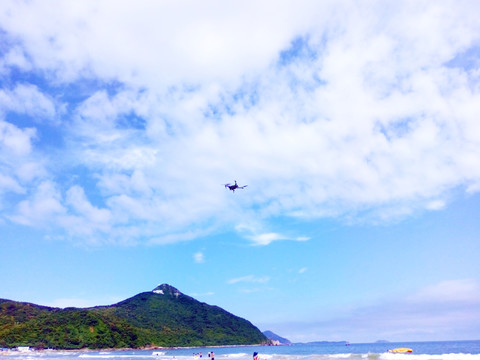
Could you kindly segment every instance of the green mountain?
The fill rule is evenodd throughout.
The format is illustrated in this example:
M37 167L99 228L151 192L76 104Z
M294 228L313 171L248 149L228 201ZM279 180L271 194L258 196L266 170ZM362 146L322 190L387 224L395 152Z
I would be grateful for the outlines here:
M0 299L0 347L32 346L38 348L72 349L89 348L94 349L113 348L170 347L258 344L267 343L268 339L251 323L224 310L219 307L200 302L182 293L168 284L162 284L150 292L141 293L114 305L89 308L70 308L62 309Z

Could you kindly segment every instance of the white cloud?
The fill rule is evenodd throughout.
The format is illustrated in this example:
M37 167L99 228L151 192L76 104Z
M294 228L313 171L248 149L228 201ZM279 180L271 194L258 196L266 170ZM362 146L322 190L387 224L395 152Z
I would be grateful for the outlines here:
M22 162L16 164L14 172L18 179L23 182L29 183L33 181L38 178L44 178L49 174L45 168L45 164L42 163L42 159L38 159L32 158L34 159L26 159Z
M68 183L59 191L58 204L68 212L59 224L80 231L84 219L96 219L96 229L110 229L110 236L127 233L157 244L189 240L220 226L256 222L256 230L241 232L257 246L282 240L304 241L309 239L267 230L269 220L281 216L309 218L339 216L349 219L360 217L381 221L407 216L417 211L440 210L448 206L448 193L459 188L474 194L480 189L480 130L478 120L480 98L478 69L459 66L464 56L478 44L480 28L471 3L394 3L373 2L361 6L351 1L338 2L278 1L273 16L270 3L246 2L235 6L211 0L201 4L187 1L188 6L141 2L135 4L86 1L79 3L60 1L47 10L40 1L4 3L0 19L4 35L12 44L1 67L29 73L30 69L42 79L34 84L22 83L0 91L0 106L5 116L14 113L26 115L38 128L19 127L0 118L0 148L16 156L35 156L42 161L22 160L23 170L15 173L8 156L0 156L7 169L5 191L25 190L22 222L28 223L26 206L34 204L32 183L71 174L81 168L103 207L93 205ZM242 193L223 191L220 184L236 179L249 186ZM62 137L55 152L42 153L52 142L44 120ZM25 164L40 163L38 169ZM47 91L55 87L55 96ZM68 95L78 90L78 97Z
M267 245L275 241L287 239L283 236L277 233L263 233L265 234L260 234L250 237L250 238L255 244L260 245Z
M193 259L194 257L194 262L200 264L200 263L204 263L205 261L205 257L203 252L198 252L194 254Z
M444 208L445 208L446 204L445 201L441 200L433 200L428 203L427 202L426 208L430 210L440 210Z
M280 234L276 233L263 233L261 234L253 235L247 237L256 245L268 245L275 241L284 240L303 241L307 241L311 238L307 237L304 237L290 238Z
M56 107L54 102L51 98L40 91L37 86L28 84L19 84L12 90L0 90L0 111L3 112L11 111L22 114L27 114L33 117L34 120L45 119L51 122L56 122Z
M31 152L32 148L32 139L35 137L36 133L35 129L31 128L21 129L7 122L0 120L0 148L3 154L1 157L3 161L8 161L8 157L12 156L22 156L27 155Z
M324 10L302 6L297 6L297 2L283 1L275 4L275 16L271 16L271 4L247 1L238 6L215 0L201 4L193 1L184 1L175 5L148 1L139 2L134 5L127 3L86 1L81 4L57 1L48 12L40 2L21 3L9 2L3 4L5 15L0 19L4 29L23 39L35 65L43 69L52 71L63 80L71 80L83 75L94 74L102 78L118 78L122 81L132 81L171 84L208 79L228 79L241 77L245 70L256 70L266 66L276 58L278 50L289 44L291 34L305 29ZM244 22L248 17L249 25Z
M16 67L24 71L28 71L31 70L32 66L28 59L26 57L23 49L17 46L10 49L0 61L0 66L2 67L6 66L11 67L11 66Z
M112 216L109 209L103 209L92 205L86 196L83 189L79 186L72 186L66 193L65 205L66 204L71 207L71 215L64 218L65 224L73 234L86 234L90 235L97 231L107 232L111 229L112 223Z
M48 181L44 181L38 185L38 187L29 199L23 200L18 204L11 218L12 221L23 225L44 226L48 226L56 223L57 216L65 214L66 210L62 203L61 193L59 191L55 183Z
M239 224L235 227L236 231L243 236L251 241L253 245L265 246L277 241L293 241L302 242L310 240L310 237L303 236L299 236L295 237L282 234L274 232L263 232L263 228L262 224L257 221L249 221L248 223L246 222Z
M16 180L11 177L0 174L0 193L10 191L17 193L22 193L25 191Z
M44 160L34 152L34 145L37 135L36 129L28 127L21 128L9 122L0 119L0 183L1 207L3 211L0 215L4 219L13 216L17 204L13 204L9 199L20 199L22 206L27 206L26 198L30 194L34 194L38 185L47 174L45 167ZM22 223L26 224L31 222L23 217ZM8 195L14 195L10 198ZM37 216L35 213L30 214Z

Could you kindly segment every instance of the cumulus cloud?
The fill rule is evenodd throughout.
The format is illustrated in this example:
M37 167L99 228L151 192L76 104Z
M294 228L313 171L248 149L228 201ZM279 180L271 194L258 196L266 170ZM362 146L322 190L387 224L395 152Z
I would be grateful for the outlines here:
M44 179L47 174L45 167L45 161L34 153L34 144L37 137L37 133L35 128L27 127L19 127L9 122L0 119L0 200L1 204L0 207L5 209L5 217L12 216L12 211L18 204L12 204L8 199L12 194L26 205L27 198L34 194L35 190L32 186L38 186L38 180ZM0 212L0 217L4 217Z
M20 185L14 178L0 174L0 192L11 192L20 193L24 192L24 190Z
M27 58L22 48L17 46L12 46L7 52L0 60L0 70L3 74L3 72L7 72L13 68L19 69L23 71L28 71L32 69L32 66L30 62Z
M165 84L173 84L211 79L222 80L242 77L245 71L260 69L275 59L279 48L285 47L290 41L291 34L305 29L308 23L315 19L315 15L308 5L299 7L292 1L283 1L276 4L276 16L271 16L271 4L246 1L240 6L213 0L203 4L192 1L184 1L175 5L146 1L134 5L109 1L100 3L88 1L77 4L59 1L48 12L39 1L17 3L13 1L3 4L4 11L1 20L3 28L17 38L23 39L23 43L36 66L51 72L64 81L71 81L83 76L95 76L142 84L146 82ZM321 16L321 8L314 12ZM250 25L244 24L247 17Z
M29 198L18 203L14 213L11 217L11 220L22 225L47 226L54 224L58 215L66 214L66 210L62 203L62 195L55 183L48 181L43 181Z
M11 89L0 90L0 114L11 112L28 115L37 123L43 121L53 123L58 123L57 114L57 106L52 98L45 94L34 85L28 84L17 84L15 88Z
M8 122L0 120L0 145L3 154L2 159L4 162L8 162L8 157L14 156L18 156L27 155L31 152L32 148L32 141L36 134L35 128L30 128L22 129Z
M112 216L110 210L106 209L102 209L92 205L86 196L83 189L79 186L72 186L66 193L65 203L71 207L72 211L72 216L70 216L68 220L69 226L75 226L76 228L75 232L87 233L91 234L94 230L100 230L104 232L108 231L110 229Z
M384 222L420 211L440 210L448 206L449 193L458 188L474 194L480 189L480 99L478 63L467 61L478 46L480 27L471 2L413 3L386 4L380 1L359 5L352 1L279 1L272 16L271 4L249 1L234 5L214 0L200 3L186 1L184 6L146 1L132 5L127 3L84 1L78 3L59 1L47 10L41 1L4 1L0 22L7 48L1 66L5 77L19 71L28 79L0 90L0 147L19 157L35 152L42 165L36 169L25 165L16 175L6 156L2 158L4 192L23 193L23 198L9 206L17 212L3 215L24 223L36 223L33 207L40 202L33 187L42 182L79 176L83 182L72 188L72 181L58 188L57 212L67 211L59 224L81 233L83 221L93 221L96 231L107 231L111 238L124 234L158 244L189 240L225 225L247 224L260 230L240 233L255 244L266 245L282 240L304 241L308 238L267 230L269 220L283 216L306 219L322 217L358 218ZM223 192L221 184L236 179L249 185L242 194ZM27 117L29 126L17 126L12 113Z

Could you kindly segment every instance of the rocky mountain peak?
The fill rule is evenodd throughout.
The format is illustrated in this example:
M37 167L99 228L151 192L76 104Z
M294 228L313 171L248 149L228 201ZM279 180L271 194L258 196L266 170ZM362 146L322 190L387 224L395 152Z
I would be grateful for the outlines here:
M179 290L172 286L168 284L162 284L153 289L154 294L155 293L161 295L167 295L169 296L178 298L181 295L183 295Z

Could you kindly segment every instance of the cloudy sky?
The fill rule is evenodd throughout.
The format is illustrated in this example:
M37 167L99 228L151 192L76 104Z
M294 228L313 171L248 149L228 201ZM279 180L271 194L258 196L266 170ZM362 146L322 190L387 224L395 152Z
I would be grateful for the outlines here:
M0 297L58 307L112 304L166 282L202 301L222 307L292 341L346 340L350 342L477 339L480 332L480 21L479 1L219 1L67 1L3 0L0 11ZM232 193L223 186L236 180L247 188Z

